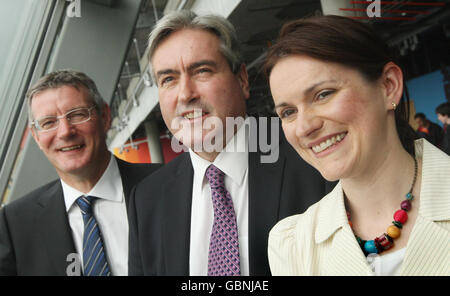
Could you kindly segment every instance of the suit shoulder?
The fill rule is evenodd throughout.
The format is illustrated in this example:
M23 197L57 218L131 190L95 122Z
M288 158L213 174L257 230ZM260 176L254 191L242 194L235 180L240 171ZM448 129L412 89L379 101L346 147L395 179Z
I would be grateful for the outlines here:
M158 170L161 166L162 168L163 164L155 163L132 163L116 158L119 167L124 167L131 170L141 171L152 172Z
M42 186L37 188L21 197L17 199L12 201L3 207L9 212L17 212L22 211L31 207L34 206L39 198L46 194L47 191L52 188L59 185L60 181L58 178Z
M183 153L183 154L177 157L168 163L163 165L156 171L151 175L146 177L143 181L151 179L152 180L157 180L164 179L176 173L180 167L181 166L188 166L190 165L192 167L190 160L190 158L189 153Z
M143 193L147 193L150 191L154 192L159 190L163 187L161 185L165 183L168 179L176 174L180 170L184 171L188 168L193 166L191 165L189 153L183 153L170 162L162 166L154 172L152 174L148 175L138 182L135 188L136 194Z

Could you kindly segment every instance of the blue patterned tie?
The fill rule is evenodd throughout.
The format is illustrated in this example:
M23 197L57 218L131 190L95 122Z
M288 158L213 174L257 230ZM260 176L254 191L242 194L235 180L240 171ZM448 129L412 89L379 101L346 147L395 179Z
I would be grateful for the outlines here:
M92 207L93 203L96 199L96 197L90 196L81 196L75 201L80 208L83 216L84 225L83 246L83 252L84 274L86 276L110 276L111 274L107 260L100 229L94 216Z

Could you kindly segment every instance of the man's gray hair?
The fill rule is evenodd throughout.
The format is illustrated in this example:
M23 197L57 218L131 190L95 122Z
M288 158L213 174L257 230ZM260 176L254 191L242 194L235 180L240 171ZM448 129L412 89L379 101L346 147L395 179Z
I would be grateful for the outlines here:
M105 104L105 102L99 92L94 81L84 73L72 70L58 70L45 75L38 80L27 92L26 96L28 107L28 118L30 123L34 120L31 107L33 96L40 92L50 89L55 89L64 86L72 86L80 91L80 87L85 87L88 92L88 98L94 105L97 111L101 113Z
M159 20L152 31L149 36L148 49L149 47L148 57L150 68L150 72L154 80L155 76L152 64L152 58L156 49L161 42L170 35L175 32L184 29L199 29L208 31L216 35L220 41L220 52L224 55L228 62L233 73L237 74L243 62L242 56L240 52L237 36L234 26L226 19L218 15L205 15L199 16L193 12L188 10L182 10L169 13Z

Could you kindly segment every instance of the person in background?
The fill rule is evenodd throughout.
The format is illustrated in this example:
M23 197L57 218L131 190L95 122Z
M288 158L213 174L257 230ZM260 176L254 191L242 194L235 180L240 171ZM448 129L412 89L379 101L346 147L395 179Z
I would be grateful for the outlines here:
M133 191L129 211L130 225L129 275L270 275L267 254L267 242L269 230L281 218L303 211L327 191L327 184L317 171L300 159L286 141L282 134L273 140L274 150L279 151L279 157L268 163L261 162L263 151L249 151L250 138L246 133L246 123L239 126L228 125L226 121L246 118L246 101L250 95L247 71L238 49L238 42L233 25L221 16L207 15L198 16L191 11L181 11L168 14L158 22L149 37L149 62L157 85L162 116L171 133L189 149L157 172L140 182ZM207 149L208 136L215 139L216 149ZM214 119L218 128L213 128L205 123ZM250 126L250 133L256 127Z
M155 171L161 165L153 164L131 164L116 158L108 151L106 143L106 133L110 127L111 119L109 106L104 102L93 80L83 73L70 70L63 70L50 73L38 80L27 93L29 119L32 136L59 175L58 179L35 190L25 196L6 205L0 211L0 275L80 275L91 276L128 275L128 229L127 206L131 189L138 181Z
M407 119L407 103L402 101L405 86L401 68L395 63L388 47L369 26L349 18L329 15L302 19L284 25L276 42L268 51L265 67L277 113L281 119L283 129L289 142L303 159L320 171L323 177L330 181L340 180L333 191L308 209L304 214L288 217L277 224L270 232L268 251L271 270L274 275L450 275L450 158L425 139L415 140L416 136Z
M414 117L416 122L418 126L417 133L419 137L420 138L424 138L437 147L441 147L441 144L443 135L443 131L441 127L437 124L428 120L425 115L424 113L416 113Z
M435 109L437 116L438 120L443 124L443 136L442 145L441 147L443 151L449 155L450 155L450 106L450 102L446 102L441 104Z

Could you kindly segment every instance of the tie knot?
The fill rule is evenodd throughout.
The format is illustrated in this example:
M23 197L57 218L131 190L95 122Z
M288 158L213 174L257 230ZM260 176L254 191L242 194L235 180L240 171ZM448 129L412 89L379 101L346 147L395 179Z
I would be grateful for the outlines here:
M222 186L224 186L224 174L220 169L215 166L211 164L207 169L205 174L207 179L208 179L209 183L212 188L216 188Z
M76 200L77 205L79 206L83 214L84 215L88 214L92 214L92 207L93 203L96 199L96 197L92 196L85 196L83 195Z

